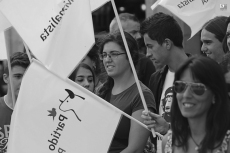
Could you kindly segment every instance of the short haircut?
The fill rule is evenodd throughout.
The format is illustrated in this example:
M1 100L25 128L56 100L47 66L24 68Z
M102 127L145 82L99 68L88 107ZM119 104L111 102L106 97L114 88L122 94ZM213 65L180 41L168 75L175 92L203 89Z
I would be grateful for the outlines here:
M193 79L200 80L198 81L202 83L210 90L211 90L214 95L215 100L215 104L211 104L211 105L207 113L205 131L206 129L206 134L202 142L201 148L200 148L199 152L203 152L202 153L210 151L212 152L215 148L220 146L230 125L230 118L225 116L230 116L230 104L228 95L227 88L223 73L222 73L220 65L212 59L199 55L201 56L193 56L184 62L176 72L174 82L180 80L185 70L190 69ZM171 108L171 127L173 134L172 141L172 145L179 146L186 150L188 149L188 138L191 137L191 132L189 126L188 120L182 114L179 107L177 99L177 95L174 91L173 96L173 102Z
M123 13L119 14L119 20L120 18L121 22L125 22L129 20L136 22L140 23L139 22L139 21L137 17L133 14L127 13ZM110 32L115 32L115 26L119 26L118 25L113 23L117 23L116 18L117 17L114 17L110 24Z
M223 16L218 16L214 18L205 23L203 27L202 26L202 30L204 29L211 33L213 33L215 35L215 39L216 38L222 43L225 36L227 27L226 22L227 17Z
M171 16L160 12L151 16L144 20L141 24L140 30L142 35L146 34L153 40L157 41L158 43L158 44L162 45L166 38L170 39L176 47L183 48L183 33L179 25L175 19Z
M20 66L26 69L30 64L30 62L27 54L22 52L16 52L12 54L10 58L11 68L11 69L15 66ZM6 63L6 66L4 68L4 73L8 75L9 75L8 65Z

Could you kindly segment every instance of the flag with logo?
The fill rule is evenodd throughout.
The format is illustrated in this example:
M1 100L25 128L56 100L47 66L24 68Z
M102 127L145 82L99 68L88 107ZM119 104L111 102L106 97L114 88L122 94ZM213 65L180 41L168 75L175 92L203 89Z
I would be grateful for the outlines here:
M170 11L171 12L187 24L191 29L191 37L193 37L202 27L207 21L213 18L218 15L221 15L220 13L218 14L216 11L217 7L219 8L221 3L219 2L222 0L160 0L151 6L152 10L153 10L160 6ZM225 4L224 1L223 4ZM228 0L224 0L226 1Z
M94 35L92 19L89 0L62 0L61 6L58 11L53 0L4 0L0 2L0 9L5 16L11 23L28 46L37 59L41 61L48 69L62 77L65 78L71 73L74 68L84 57L95 42Z
M84 153L104 153L108 151L109 147L122 113L120 110L110 104L81 86L69 80L67 81L55 75L48 70L41 64L36 61L34 61L27 70L23 78L18 99L12 116L8 146L8 153L51 153L55 152Z

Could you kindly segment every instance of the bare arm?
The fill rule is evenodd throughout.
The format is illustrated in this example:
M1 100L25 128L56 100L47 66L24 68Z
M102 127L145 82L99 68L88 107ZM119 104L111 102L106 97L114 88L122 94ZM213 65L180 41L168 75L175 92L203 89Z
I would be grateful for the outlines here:
M146 129L134 121L132 119L131 122L129 137L129 143L126 149L125 149L120 153L142 153L145 146L148 138L150 134L150 132ZM142 120L141 116L143 109L139 110L138 110L132 113L132 117L133 117L141 122L143 122L143 118Z
M165 148L168 138L169 133L165 135L162 140L162 153L166 152L165 151Z

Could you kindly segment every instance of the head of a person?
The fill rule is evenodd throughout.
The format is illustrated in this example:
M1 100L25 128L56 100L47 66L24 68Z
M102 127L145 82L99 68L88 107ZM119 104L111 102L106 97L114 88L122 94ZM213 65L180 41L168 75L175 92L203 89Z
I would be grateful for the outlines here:
M161 12L153 15L144 20L141 24L141 34L143 35L145 44L147 48L147 56L157 64L159 63L162 65L167 65L168 60L169 62L171 52L169 51L176 47L182 49L183 47L183 34L181 29L179 25L175 19L171 16Z
M223 40L225 36L227 27L225 22L227 17L222 16L218 16L214 18L205 23L201 31L201 37L202 45L201 50L209 57L213 59L217 62L221 62L224 52L222 45Z
M229 52L230 50L230 15L226 20L226 25L227 27L226 34L223 41L223 48L225 53Z
M95 84L95 75L93 69L88 65L84 63L80 63L77 67L69 77L69 79L75 82L85 88L92 92L94 92Z
M139 40L141 38L140 29L140 24L138 19L134 14L126 13L121 13L120 15L119 13L119 18L121 22L121 27L122 25L123 30L131 35L137 40ZM119 31L118 23L117 22L116 18L115 18L111 21L109 29L111 33L112 32Z
M16 52L12 54L10 58L11 72L12 78L12 82L11 82L10 82L8 66L5 66L4 70L4 74L3 77L4 81L8 84L8 92L11 92L10 88L10 84L12 83L13 90L15 95L15 98L17 98L19 92L22 79L23 76L27 68L30 64L29 58L28 57L26 53L18 52Z
M186 148L187 141L190 135L189 123L193 123L189 121L197 121L202 120L205 124L206 135L202 142L202 147L200 152L206 152L208 151L203 149L213 149L217 142L221 142L229 126L230 119L225 117L229 115L230 108L226 85L224 77L220 67L218 63L211 59L203 56L195 56L189 58L175 73L173 101L171 108L171 125L174 136L173 141L180 145L184 146Z
M103 62L106 71L109 76L113 78L118 77L122 75L127 73L132 72L129 59L128 58L121 34L118 30L116 32L106 35L101 44L99 49L100 55L100 57ZM129 33L125 32L124 32L127 43L132 59L134 66L136 66L138 61L138 46L136 41Z

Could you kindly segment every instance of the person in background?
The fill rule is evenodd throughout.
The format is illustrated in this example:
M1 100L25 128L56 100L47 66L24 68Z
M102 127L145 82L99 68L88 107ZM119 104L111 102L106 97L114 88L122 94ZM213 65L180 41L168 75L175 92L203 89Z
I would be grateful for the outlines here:
M222 74L220 66L213 60L209 58L201 56L190 57L176 72L173 89L174 87L173 102L171 108L171 132L164 136L162 144L162 148L163 152L172 153L172 152L181 153L209 153L230 153L230 104L224 77Z
M95 86L99 86L101 84L100 81L99 76L101 72L100 60L99 58L98 51L98 47L96 43L95 43L93 47L92 47L88 53L84 58L81 63L84 63L91 67L92 71L93 70L95 74Z
M172 101L169 96L173 94L171 89L173 85L174 76L175 72L186 59L188 58L184 51L183 46L183 34L181 29L179 25L175 19L171 16L160 12L153 15L143 21L141 25L141 32L144 37L145 44L147 48L147 55L153 57L156 63L160 63L165 66L161 69L152 74L148 88L152 91L156 101L157 113L153 115L156 121L154 129L157 132L161 133L162 135L166 134L169 129L170 118L169 113L165 110L169 111L171 106ZM161 153L161 137L157 137L157 152Z
M27 55L27 54L21 52L17 52L13 54L10 58L11 72L12 82L10 82L9 73L9 71L7 65L7 63L4 69L3 79L7 85L7 93L4 97L0 97L0 141L1 143L0 148L0 152L2 153L6 153L7 149L7 144L9 135L10 127L11 116L13 111L14 106L13 105L13 101L12 96L14 96L15 100L17 100L18 94L19 92L22 79L25 72L30 63L29 59ZM11 84L13 88L11 91ZM13 94L12 92L13 89Z
M225 53L222 44L224 38L226 33L227 26L225 22L225 21L227 17L223 16L218 16L214 18L205 23L201 31L201 40L203 44L202 43L201 51L203 51L206 55L212 59L213 59L218 63L220 63L222 60Z
M81 62L69 77L69 79L75 82L85 88L92 92L94 92L95 86L95 76L94 72L91 68L91 67L86 64L82 63Z
M130 64L120 32L116 31L107 35L102 42L99 50L100 52L100 57L103 62L105 68L108 75L107 81L103 85L100 90L98 95L113 105L141 122L144 120L141 117L141 113L144 109L136 83L134 77ZM108 153L142 153L146 144L148 138L151 133L134 121L127 118L123 116L118 126L110 147ZM126 32L124 32L130 52L134 65L136 65L138 61L138 47L135 39L131 35ZM155 104L154 97L150 90L144 85L140 82L141 87L147 104L148 109L155 112Z
M138 44L140 44L142 37L140 33L140 25L139 21L135 15L128 13L120 13L119 16L123 30L128 33L135 38ZM150 59L147 58L146 55L142 54L140 51L140 45L138 45L139 61L137 65L137 71L139 79L144 85L148 86L149 81L150 77L155 71L155 67ZM110 26L110 32L120 31L119 30L118 24L116 19L116 18L115 18L111 21Z

